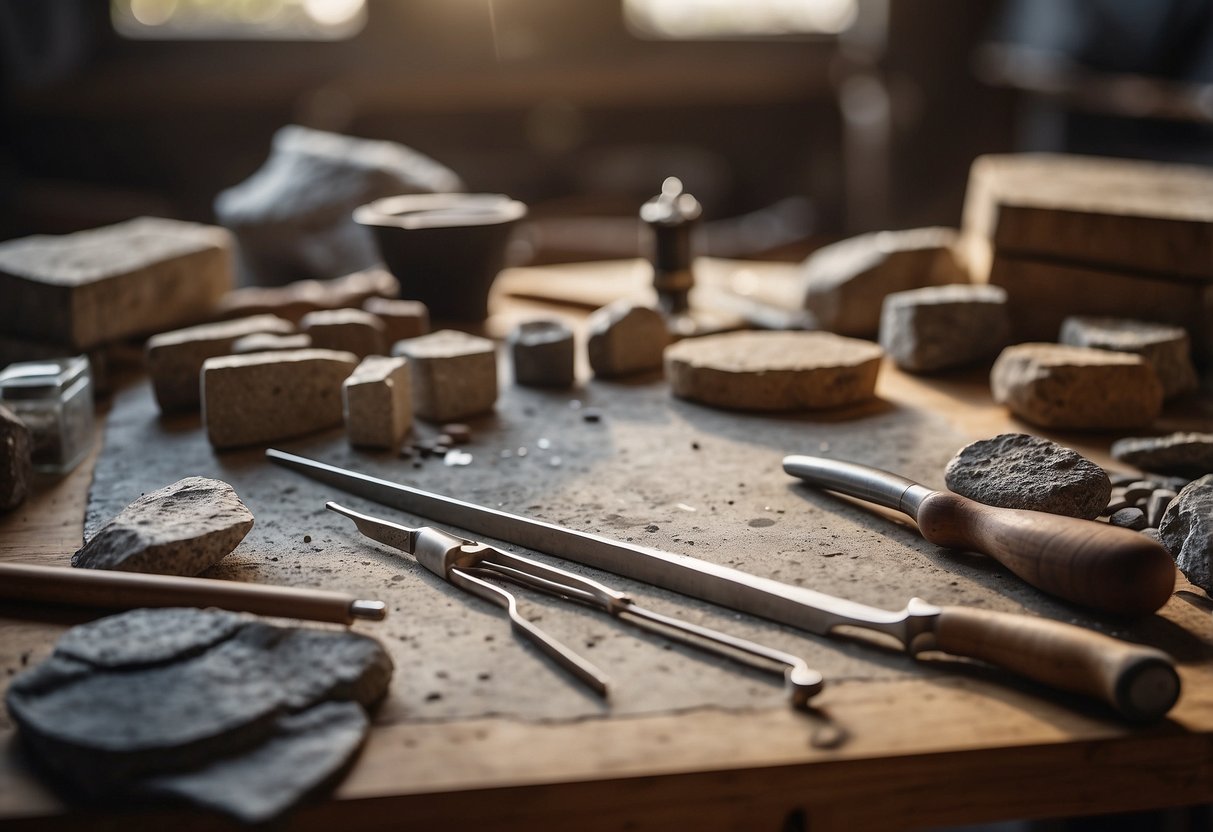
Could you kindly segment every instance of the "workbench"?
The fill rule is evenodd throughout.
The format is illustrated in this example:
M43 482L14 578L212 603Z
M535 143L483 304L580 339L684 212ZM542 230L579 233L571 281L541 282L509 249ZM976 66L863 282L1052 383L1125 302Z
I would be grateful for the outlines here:
M497 415L471 421L477 462L465 468L424 468L380 456L367 462L422 487L452 492L477 475L470 499L488 500L494 482L514 480L518 489L496 488L500 508L719 562L875 605L898 608L919 591L935 603L964 603L1058 618L1168 650L1178 661L1184 692L1166 721L1142 728L1124 724L1099 706L974 664L914 660L879 646L822 639L593 572L668 611L776 644L825 662L826 686L808 714L791 710L768 678L636 635L612 622L543 608L544 625L590 642L595 659L619 673L620 693L607 704L576 688L509 633L496 612L411 572L399 581L386 555L370 553L330 577L334 588L390 593L392 580L415 595L384 596L392 606L388 622L357 627L420 656L401 662L365 748L331 796L309 802L289 816L286 827L304 829L597 829L879 830L1182 806L1213 802L1213 601L1179 575L1176 594L1159 613L1142 621L1122 622L1045 598L987 559L926 545L906 521L798 486L777 467L783 453L824 453L856 457L942 487L942 463L963 442L1009 431L1040 433L1107 465L1112 434L1047 434L1014 420L990 400L984 369L926 378L904 374L886 361L873 406L845 412L782 417L727 413L672 399L658 376L619 382L586 380L568 394L528 392L504 382ZM215 828L216 817L174 808L104 810L67 804L34 775L6 714L0 717L0 817L7 828L147 827ZM60 481L42 481L26 504L0 519L0 559L64 566L83 538L88 494L104 430L98 429L98 446L82 466ZM64 629L90 616L79 610L0 606L0 663L4 680L45 657ZM280 581L289 562L262 572L271 536L239 548L223 577ZM492 334L535 314L585 315L521 297L495 298ZM500 452L544 431L564 449L562 461L524 467ZM1166 412L1160 431L1208 424L1213 408L1203 399ZM303 449L348 465L360 461L336 431ZM218 465L238 477L270 467L253 451L223 456ZM143 419L141 382L119 393L109 412ZM196 423L159 423L166 440L184 449ZM560 278L561 266L514 275L518 284ZM357 551L335 533L321 557ZM115 492L92 501L121 508L132 496ZM583 423L579 408L601 409L603 425ZM411 619L413 598L440 621ZM279 472L280 483L306 492L304 480ZM259 525L280 523L251 500ZM476 652L487 633L498 635L491 652ZM546 693L537 698L513 694L539 684ZM109 442L134 441L111 424ZM297 553L278 540L282 562ZM141 463L132 445L125 465ZM698 683L680 691L678 676Z

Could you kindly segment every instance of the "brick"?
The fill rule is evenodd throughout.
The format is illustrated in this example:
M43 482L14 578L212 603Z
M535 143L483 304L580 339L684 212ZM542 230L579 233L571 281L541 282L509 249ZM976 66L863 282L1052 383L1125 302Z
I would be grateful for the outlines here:
M662 352L672 339L664 318L656 309L623 300L594 311L587 321L588 340L587 347L589 363L595 375L607 378L625 376L659 369L662 365Z
M384 324L387 347L392 346L398 341L427 334L431 328L428 308L420 301L378 297L372 297L363 302L362 308L380 319Z
M342 385L343 410L347 434L351 445L397 450L412 424L411 368L406 358L399 357L371 356L364 359Z
M411 364L414 413L421 418L435 422L452 421L491 410L496 402L498 388L495 346L491 340L452 330L441 330L427 335L398 342L393 348L393 355L406 357Z
M314 348L344 350L353 353L361 358L370 355L384 355L386 351L384 324L376 316L359 309L340 309L311 312L304 316L300 323L301 330L311 337Z

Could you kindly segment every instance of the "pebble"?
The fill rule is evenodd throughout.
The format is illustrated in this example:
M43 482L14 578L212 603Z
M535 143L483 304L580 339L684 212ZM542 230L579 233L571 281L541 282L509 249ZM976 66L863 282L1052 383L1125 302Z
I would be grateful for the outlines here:
M1006 291L993 285L955 284L928 287L889 294L884 299L881 313L879 342L899 368L912 372L933 372L972 364L992 359L1008 342L1010 327L1006 307Z
M12 510L21 504L26 498L33 475L32 460L33 441L31 432L22 420L6 407L0 405L0 511Z
M592 408L588 408L583 411L582 418L584 422L591 423L597 423L601 421L602 417L602 413L598 409Z
M5 698L8 711L34 759L74 792L92 798L141 800L169 794L226 813L248 824L275 817L345 767L364 740L370 723L364 710L385 695L392 670L391 660L377 641L351 631L277 627L231 613L214 610L166 608L135 610L77 626L62 636L49 659L15 677Z
M1147 501L1147 524L1152 527L1158 527L1168 505L1177 495L1176 491L1161 488L1153 491Z
M880 325L882 303L888 294L929 286L967 282L968 278L957 262L953 249L958 237L956 230L950 228L931 227L906 230L874 232L843 240L817 250L804 261L801 272L801 283L804 308L808 309L822 328L844 335L868 338L876 335Z
M572 330L562 321L552 319L522 322L510 332L507 339L516 383L524 386L566 388L572 385L575 379L575 344Z
M1213 433L1178 432L1158 437L1132 437L1118 440L1111 445L1111 455L1116 459L1147 471L1164 474L1179 475L1190 480L1213 472Z
M626 301L619 301L594 311L587 320L588 341L587 346L589 363L596 376L611 378L627 376L661 368L663 351L671 339L665 320L656 309Z
M1117 318L1072 316L1063 320L1059 340L1063 344L1139 354L1152 365L1162 385L1165 398L1172 398L1195 390L1198 386L1198 378L1192 363L1189 336L1182 327L1158 323Z
M300 320L300 329L312 338L313 347L350 352L361 358L371 355L386 355L385 327L382 321L374 315L360 309L338 309L310 312Z
M430 318L428 309L424 303L419 301L380 297L371 297L362 303L363 310L378 317L384 326L386 344L390 347L399 341L427 334L430 330Z
M1146 513L1139 508L1135 507L1125 507L1113 513L1109 516L1109 524L1116 526L1126 528L1133 530L1141 530L1147 527L1148 523Z
M372 297L396 298L400 291L399 281L389 272L382 268L372 268L327 280L296 280L282 287L250 287L233 290L222 298L211 313L214 318L223 319L267 313L298 323L306 314L317 310L359 307Z
M398 449L412 425L411 371L406 358L368 355L342 383L342 405L347 435L351 445L358 447Z
M684 340L665 350L666 375L674 395L716 407L744 410L768 411L824 409L858 404L873 399L883 351L875 343L822 332L739 332Z
M452 421L493 410L498 394L497 367L495 345L491 340L455 330L441 330L423 336L398 342L392 349L393 355L408 357L412 368L414 414L424 419L438 423Z
M1178 567L1192 583L1213 594L1213 473L1187 484L1170 503L1164 513L1158 530L1164 545L1176 559Z
M954 492L988 505L1053 513L1088 519L1098 517L1108 504L1112 489L1110 481L1102 468L1074 451L1044 438L1020 433L1008 433L971 443L960 450L947 464L944 474L947 487Z
M230 347L229 354L240 355L261 352L275 352L311 348L313 344L311 337L303 332L290 335L279 335L267 333L257 333L238 338Z
M228 483L211 478L189 477L142 496L107 522L71 557L73 567L187 576L196 576L212 566L236 548L254 525L253 515Z
M1159 416L1162 404L1162 388L1152 367L1138 355L1047 343L1024 343L1005 348L993 365L990 376L993 399L1024 420L1043 427L1067 429L1120 429L1148 426Z
M466 444L471 441L472 436L471 431L468 425L461 423L449 423L442 426L441 430L443 436L447 437L448 443L457 445Z

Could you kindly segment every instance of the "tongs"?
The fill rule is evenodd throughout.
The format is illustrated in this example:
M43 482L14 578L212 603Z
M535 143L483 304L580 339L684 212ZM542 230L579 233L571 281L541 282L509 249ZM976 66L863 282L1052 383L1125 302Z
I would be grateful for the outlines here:
M428 526L412 528L360 513L330 500L325 508L350 518L364 536L414 556L424 568L453 585L507 610L512 628L599 695L607 696L609 680L598 667L520 615L515 595L488 580L501 580L590 606L630 623L648 622L681 634L685 642L733 660L740 654L756 657L782 666L786 689L793 707L803 708L823 686L823 676L795 655L640 607L625 593L588 578Z

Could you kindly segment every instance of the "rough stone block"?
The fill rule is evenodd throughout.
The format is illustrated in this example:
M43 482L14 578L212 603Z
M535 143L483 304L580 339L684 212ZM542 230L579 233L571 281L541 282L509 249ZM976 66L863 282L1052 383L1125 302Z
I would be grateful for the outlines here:
M284 334L294 332L295 328L291 322L267 314L224 322L196 326L158 334L149 339L145 348L146 363L157 402L162 412L197 409L200 402L200 372L205 359L230 354L234 343L242 337L255 333Z
M803 304L813 315L821 327L839 334L871 338L878 333L883 298L888 294L933 285L968 282L958 263L953 249L958 233L950 228L925 228L864 234L823 247L808 257L802 267Z
M965 445L945 467L945 483L954 492L988 505L1053 513L1088 519L1098 518L1108 504L1112 489L1108 475L1101 467L1072 450L1044 438L1018 433L1008 433Z
M1176 559L1178 566L1190 582L1213 595L1213 475L1206 475L1184 487L1168 505L1163 515L1159 528L1160 537L1164 545Z
M1041 427L1079 429L1121 429L1148 426L1159 416L1162 404L1162 387L1151 365L1138 355L1047 343L1026 343L1009 347L1002 352L991 370L991 387L994 400L1005 405L1017 416Z
M1192 363L1189 338L1185 330L1176 326L1119 318L1098 318L1074 316L1065 319L1061 327L1060 342L1071 345L1139 354L1153 366L1163 386L1165 399L1197 390L1198 379Z
M575 342L572 330L559 320L536 320L519 323L510 333L507 340L509 345L515 383L526 386L565 388L573 384L575 377Z
M281 335L269 333L255 333L238 338L230 347L229 354L240 355L262 352L275 352L306 349L311 348L313 344L311 337L304 333L298 333L287 335Z
M382 297L372 297L363 302L362 308L380 319L384 325L386 342L389 347L399 341L427 334L430 328L429 311L423 302L412 300L404 300Z
M721 408L770 411L832 408L858 404L873 398L883 351L874 343L821 332L741 332L683 340L665 350L665 372L674 395Z
M30 430L13 412L0 405L0 511L12 510L25 500L33 473L32 466L32 450L33 442Z
M656 309L623 300L594 311L587 320L588 341L587 346L589 363L595 375L607 378L625 376L658 369L662 366L662 353L672 339L664 318Z
M216 449L244 446L300 436L342 424L341 384L356 367L359 359L352 353L319 349L301 350L211 358L204 363L202 372L203 418L209 440Z
M342 385L343 407L347 434L352 445L377 448L398 449L412 422L411 370L407 359L400 357L371 356L364 359Z
M372 268L328 280L299 280L280 287L250 287L237 289L224 296L211 312L211 318L227 319L258 314L272 314L297 323L308 313L325 309L357 308L373 297L393 298L399 295L400 282L389 272L381 268Z
M164 330L201 320L233 283L230 235L219 227L146 217L111 226L60 236L35 236L0 242L0 330L46 340L62 342L84 349L133 336Z
M1131 437L1118 440L1111 445L1111 453L1114 458L1146 471L1183 477L1190 480L1213 472L1213 433L1177 432L1165 436L1155 437Z
M359 309L319 310L305 315L300 324L301 330L312 338L313 346L323 349L344 350L353 353L361 358L371 355L385 355L386 349L384 323L374 315Z
M72 556L73 567L190 576L195 576L205 571L236 548L254 524L253 516L230 485L219 480L197 477L189 477L142 496L109 521Z
M884 298L880 324L880 343L899 368L914 372L931 372L972 364L993 358L1008 343L1010 330L1006 307L1006 291L994 286L965 284L921 288L889 294Z
M498 388L495 346L491 340L453 330L440 330L423 336L398 342L393 348L393 355L406 357L411 364L413 409L416 415L429 421L440 422L452 421L492 410L496 403Z

